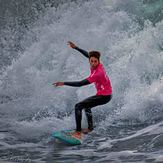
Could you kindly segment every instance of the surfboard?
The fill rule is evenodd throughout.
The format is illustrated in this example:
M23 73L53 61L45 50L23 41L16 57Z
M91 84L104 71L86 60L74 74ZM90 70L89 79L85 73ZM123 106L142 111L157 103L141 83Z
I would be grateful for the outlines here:
M54 138L59 140L67 144L72 145L78 145L82 144L82 140L83 137L80 138L82 139L77 138L71 136L71 132L74 132L74 130L64 130L60 131L57 131L52 133L52 137L54 137Z

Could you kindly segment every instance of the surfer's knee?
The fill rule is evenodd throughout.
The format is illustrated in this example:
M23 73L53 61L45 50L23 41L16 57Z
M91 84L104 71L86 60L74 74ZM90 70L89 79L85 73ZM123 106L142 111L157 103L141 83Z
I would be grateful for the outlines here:
M78 102L75 106L75 112L76 116L77 116L81 115L82 111L82 105L79 103Z
M81 103L77 103L75 106L75 110L82 110L82 107Z

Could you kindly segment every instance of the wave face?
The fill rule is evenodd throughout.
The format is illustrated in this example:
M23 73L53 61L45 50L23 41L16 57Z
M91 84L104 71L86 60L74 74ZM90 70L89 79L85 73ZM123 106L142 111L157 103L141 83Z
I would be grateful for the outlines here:
M163 1L159 0L155 1L145 0L127 0L61 1L58 3L49 0L38 3L32 1L28 3L14 2L5 4L2 0L1 10L7 8L6 15L0 23L4 28L0 28L0 48L1 46L0 72L0 159L13 162L66 162L110 162L162 162L163 136L163 35L163 13L162 11ZM77 88L68 87L54 88L51 84L56 81L71 81L83 79L89 75L89 62L81 55L66 45L69 40L73 41L80 47L86 50L97 50L101 52L102 56L101 60L112 82L113 90L113 98L109 104L92 109L94 116L95 129L92 133L85 137L84 143L80 146L76 147L68 147L53 141L50 136L53 131L57 130L70 129L75 128L74 109L74 104L87 97L95 94L95 90L93 86ZM25 9L20 12L15 12L15 5L19 10L20 6ZM84 115L82 125L86 127L86 119Z

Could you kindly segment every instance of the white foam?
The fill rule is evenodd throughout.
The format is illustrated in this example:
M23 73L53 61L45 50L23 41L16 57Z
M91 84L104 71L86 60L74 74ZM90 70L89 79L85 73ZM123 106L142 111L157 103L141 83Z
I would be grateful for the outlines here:
M74 50L67 47L67 41L71 40L75 42L78 46L87 50L99 50L102 55L102 61L112 82L113 90L113 100L105 106L116 110L115 117L108 114L105 122L104 127L110 124L107 119L138 119L142 121L150 120L153 116L153 112L149 108L148 104L163 104L163 87L162 83L163 61L163 54L159 47L163 39L163 23L162 21L154 26L148 21L145 22L145 27L141 30L140 24L136 21L134 16L127 11L120 7L123 1L109 1L108 9L103 1L96 0L91 2L86 2L78 6L72 2L67 11L67 6L62 6L59 10L49 9L46 16L42 19L38 20L38 24L31 30L38 36L38 40L22 54L21 53L19 59L15 60L3 75L0 84L0 92L4 95L9 96L10 100L3 102L1 112L5 114L12 130L24 138L37 138L54 130L56 130L75 127L74 120L74 112L70 113L74 108L75 103L91 95L95 94L93 86L81 88L73 88L67 87L53 88L52 83L57 81L78 80L83 79L89 75L89 61ZM138 136L144 133L163 133L158 130L163 128L159 125L155 125L138 132L133 135L120 140L127 140ZM110 140L106 144L102 144L99 148L103 149L107 145L111 147ZM130 5L136 6L137 2L130 1ZM158 114L162 108L157 108ZM56 15L60 17L56 20Z

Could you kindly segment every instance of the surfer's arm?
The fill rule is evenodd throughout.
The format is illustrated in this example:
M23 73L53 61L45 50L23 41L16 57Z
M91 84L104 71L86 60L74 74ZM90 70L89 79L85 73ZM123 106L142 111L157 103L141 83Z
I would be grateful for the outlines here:
M90 84L90 83L87 79L83 79L85 80L79 81L65 82L64 81L64 85L76 87L84 86Z
M71 48L75 49L81 53L87 58L89 58L89 53L86 51L82 49L81 49L74 44L73 42L69 41L68 40L68 44Z
M86 51L78 47L73 48L75 49L81 53L87 58L89 58L89 53Z

